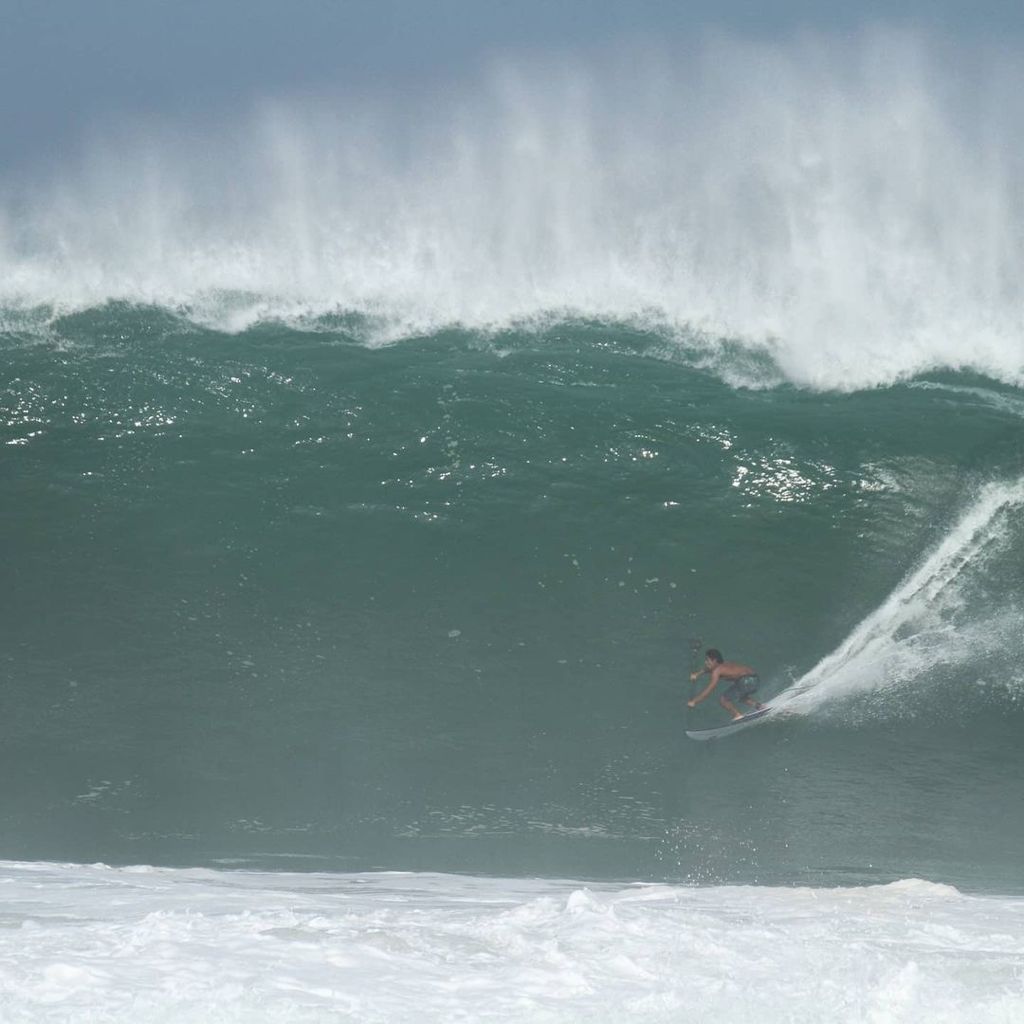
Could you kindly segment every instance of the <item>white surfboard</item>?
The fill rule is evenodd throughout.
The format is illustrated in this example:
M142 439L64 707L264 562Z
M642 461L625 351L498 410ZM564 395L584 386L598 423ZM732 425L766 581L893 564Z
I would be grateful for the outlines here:
M745 715L741 718L734 720L727 725L712 729L696 731L687 731L686 735L692 739L701 741L721 738L735 733L760 721L774 709L768 706Z

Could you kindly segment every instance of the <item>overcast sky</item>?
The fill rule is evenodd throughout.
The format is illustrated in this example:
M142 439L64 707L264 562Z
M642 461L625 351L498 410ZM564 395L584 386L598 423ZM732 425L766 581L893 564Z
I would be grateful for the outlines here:
M878 20L952 34L974 33L1005 39L1024 31L1024 4L1019 0L989 0L971 5L955 0L632 0L627 3L608 0L0 0L0 160L9 166L59 158L74 148L83 132L116 124L119 117L186 119L197 114L247 109L255 99L305 92L393 89L459 77L497 54L584 50L633 36L680 42L713 28L744 35L784 35L802 27L842 33Z

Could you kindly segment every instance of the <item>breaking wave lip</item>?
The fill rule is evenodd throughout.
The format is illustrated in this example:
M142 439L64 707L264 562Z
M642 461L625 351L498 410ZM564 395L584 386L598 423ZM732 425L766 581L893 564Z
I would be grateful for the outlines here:
M879 27L856 38L801 37L782 43L706 40L684 56L642 45L602 60L505 58L472 83L419 101L276 100L224 126L152 127L112 133L48 181L45 172L0 209L0 304L8 310L90 310L111 299L175 310L195 324L236 332L275 319L306 329L353 313L363 320L366 343L385 344L454 327L485 333L572 318L645 325L685 348L697 339L711 365L721 364L722 339L770 355L782 380L819 390L848 390L885 384L939 368L970 369L1017 387L1024 383L1024 157L1017 142L1024 69L1012 54L985 55L964 42L959 64L938 44L909 32Z
M974 397L1004 411L1020 414L1020 401L981 389L933 383L918 378L936 372L971 372L1010 388L1024 387L1024 369L994 365L985 360L944 362L940 359L918 361L899 367L877 367L875 372L829 376L792 367L785 345L777 338L756 339L719 333L650 308L627 313L551 307L512 316L505 320L489 319L474 322L456 317L438 318L408 310L400 314L377 308L366 310L333 303L275 299L244 293L216 293L186 301L139 302L120 298L79 305L68 302L27 305L12 304L0 309L0 337L68 345L67 325L81 317L109 318L113 314L165 321L164 331L207 331L217 334L242 335L251 330L275 325L300 333L336 335L370 348L387 347L449 333L470 337L473 343L505 354L511 341L516 348L526 343L543 347L549 339L562 337L566 331L592 330L604 334L615 331L633 340L632 349L652 357L685 364L718 377L733 388L767 389L788 385L812 391L848 392L903 384Z

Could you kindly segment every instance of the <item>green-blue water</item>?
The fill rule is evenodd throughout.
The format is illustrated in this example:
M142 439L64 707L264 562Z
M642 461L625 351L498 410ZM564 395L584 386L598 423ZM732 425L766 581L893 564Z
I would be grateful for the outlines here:
M453 329L376 348L363 344L359 320L322 319L301 329L271 322L229 334L203 328L161 309L112 304L51 321L45 333L9 326L0 340L0 534L3 548L0 857L124 863L462 871L483 874L811 883L919 877L993 891L1019 891L1024 809L1019 800L1024 693L1021 585L1024 580L1024 392L966 372L937 372L848 393L791 387L764 351L720 345L712 368L699 344L665 332L568 320L492 333ZM716 744L691 743L683 731L725 721L715 699L687 712L688 674L702 645L754 665L773 697L840 648L795 715ZM840 644L860 629L864 641L843 655Z

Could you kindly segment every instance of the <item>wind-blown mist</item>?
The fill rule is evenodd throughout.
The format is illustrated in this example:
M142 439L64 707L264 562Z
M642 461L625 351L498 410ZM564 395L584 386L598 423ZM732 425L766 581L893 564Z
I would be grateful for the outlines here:
M457 322L477 329L553 315L649 322L704 349L727 337L767 347L784 377L823 388L869 385L937 367L973 368L1015 384L1024 374L1024 162L1019 144L1022 68L1014 58L948 50L884 30L851 42L812 38L785 45L714 42L677 54L641 48L583 60L508 60L480 78L414 101L378 98L266 102L234 125L114 131L81 161L10 197L0 227L0 300L8 310L84 308L115 299L169 306L234 329L259 319L354 311L370 317L378 341Z

